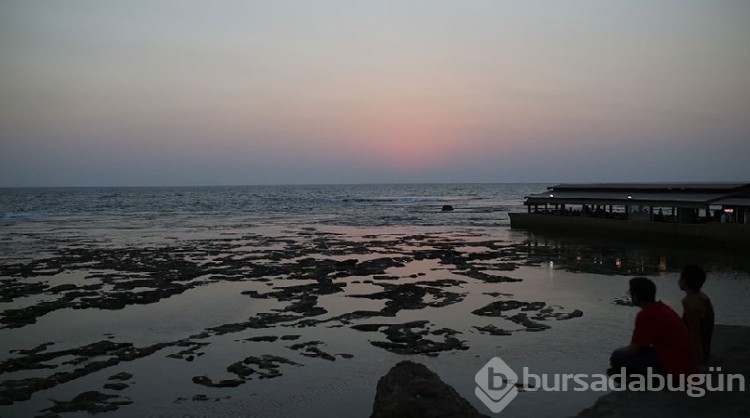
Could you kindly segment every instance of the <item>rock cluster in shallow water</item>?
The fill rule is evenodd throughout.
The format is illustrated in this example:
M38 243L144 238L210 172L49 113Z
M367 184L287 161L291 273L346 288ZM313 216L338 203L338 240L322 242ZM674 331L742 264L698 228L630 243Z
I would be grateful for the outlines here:
M178 245L116 248L99 246L96 242L61 247L51 255L23 263L0 264L0 301L9 304L23 298L36 298L40 301L0 312L0 324L4 328L30 327L42 318L63 309L118 310L131 306L156 304L196 288L229 282L243 282L253 285L241 293L264 303L275 303L270 309L239 320L190 331L189 337L139 347L130 342L118 342L116 334L105 334L108 339L54 352L52 342L26 350L18 350L0 363L0 374L36 371L35 377L8 379L0 382L0 404L8 405L30 399L34 394L99 371L159 353L167 360L196 364L222 335L237 334L234 343L258 345L271 350L226 360L224 369L191 377L195 385L216 388L235 388L250 380L279 377L291 367L305 366L310 361L332 362L352 358L354 354L332 351L325 341L301 339L301 335L277 331L321 327L341 327L368 340L371 346L397 354L433 356L470 349L465 331L502 335L518 330L488 325L456 330L439 326L430 320L404 321L400 315L460 305L469 295L467 288L478 283L502 290L503 284L522 280L506 275L520 266L537 263L523 245L489 241L452 240L427 234L407 235L395 238L372 235L355 241L336 234L320 233L311 228L291 237L266 237L256 236L183 242ZM549 327L547 320L580 317L581 311L564 312L540 302L514 302L506 292L486 292L490 296L505 299L474 311L475 316L499 317L526 330L543 330ZM89 393L57 409L90 411L124 404L127 399L113 392L100 395ZM381 305L331 314L322 300L339 297ZM447 277L426 279L426 271L406 271L414 261L438 265ZM127 394L133 376L105 381L103 389ZM82 273L82 283L54 284L55 276L72 272ZM254 250L238 250L252 242ZM461 247L473 247L482 251L463 251ZM296 360L279 355L286 352ZM368 288L360 292L356 286Z

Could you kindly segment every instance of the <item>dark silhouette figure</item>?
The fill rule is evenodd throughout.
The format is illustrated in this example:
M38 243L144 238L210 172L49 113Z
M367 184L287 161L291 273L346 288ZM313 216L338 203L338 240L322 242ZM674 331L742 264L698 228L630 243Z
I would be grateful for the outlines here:
M678 282L680 289L684 291L687 295L682 299L683 311L683 320L688 330L693 348L697 355L699 363L702 366L706 364L710 356L711 348L711 342L715 320L714 311L711 301L707 295L701 291L703 285L706 279L706 273L701 267L694 265L688 265L683 268Z
M629 291L633 304L641 308L636 317L634 329L630 344L614 351L610 360L612 368L608 371L618 373L623 366L629 374L637 374L646 375L649 369L654 373L673 375L689 375L697 372L697 361L687 329L684 323L677 313L661 301L656 301L656 286L652 281L644 277L635 277L629 281Z

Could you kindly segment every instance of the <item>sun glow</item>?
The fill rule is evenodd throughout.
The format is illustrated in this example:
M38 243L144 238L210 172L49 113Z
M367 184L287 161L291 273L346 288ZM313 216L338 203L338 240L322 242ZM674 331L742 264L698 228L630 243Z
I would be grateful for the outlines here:
M399 169L418 169L436 166L450 159L460 147L461 134L454 120L441 109L423 109L406 110L399 112L382 112L376 117L369 118L368 122L359 126L360 135L364 136L361 146L364 152L367 152L371 159Z

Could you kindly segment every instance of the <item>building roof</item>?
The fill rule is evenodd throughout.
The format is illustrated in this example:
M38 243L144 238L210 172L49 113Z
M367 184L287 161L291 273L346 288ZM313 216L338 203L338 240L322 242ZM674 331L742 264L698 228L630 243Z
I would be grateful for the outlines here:
M658 183L635 184L603 183L601 184L562 184L550 187L547 192L539 193L527 196L525 204L529 205L542 204L585 204L618 205L665 206L701 208L710 204L725 205L750 206L750 183Z
M731 183L709 182L707 183L592 183L584 184L566 183L560 184L550 187L550 189L559 190L625 190L654 191L658 190L669 191L683 191L696 190L709 191L707 190L717 191L750 190L750 182L744 183Z
M729 206L746 207L750 207L750 194L746 195L738 195L726 197L712 202L710 203L716 205Z

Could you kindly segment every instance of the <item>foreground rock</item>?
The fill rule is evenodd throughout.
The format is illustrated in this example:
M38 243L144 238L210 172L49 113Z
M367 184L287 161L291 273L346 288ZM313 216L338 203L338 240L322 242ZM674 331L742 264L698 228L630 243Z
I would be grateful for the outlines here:
M468 401L460 396L453 388L442 381L439 376L423 365L409 361L402 361L395 366L384 376L379 380L371 418L403 418L478 417L487 417L478 412Z

